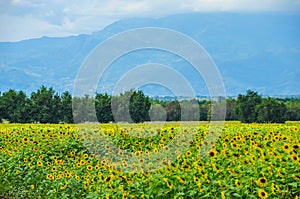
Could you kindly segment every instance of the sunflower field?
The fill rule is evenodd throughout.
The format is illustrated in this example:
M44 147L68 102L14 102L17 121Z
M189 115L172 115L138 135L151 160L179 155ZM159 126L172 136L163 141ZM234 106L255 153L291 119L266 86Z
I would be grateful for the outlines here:
M244 124L232 122L224 124L216 142L211 143L205 139L210 133L208 124L178 124L180 123L126 125L122 126L118 124L101 124L101 131L96 130L92 132L93 136L89 136L91 132L79 130L78 126L69 124L0 124L0 198L138 198L222 198L298 198L300 194L300 123L272 124ZM209 149L201 156L201 149L205 148ZM109 141L110 145L105 142L98 142L103 138ZM187 136L187 141L177 139ZM153 154L157 154L154 159L149 159ZM177 150L173 146L183 146ZM171 151L166 154L160 151ZM141 136L144 132L148 136Z

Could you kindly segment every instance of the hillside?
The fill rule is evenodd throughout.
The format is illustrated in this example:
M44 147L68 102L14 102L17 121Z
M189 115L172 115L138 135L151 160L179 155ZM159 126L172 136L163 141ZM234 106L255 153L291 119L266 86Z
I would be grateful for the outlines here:
M183 33L197 41L205 48L217 65L222 75L227 95L235 95L243 92L247 89L252 89L267 95L300 95L300 84L298 80L300 76L300 15L264 14L207 13L203 14L195 14L186 14L174 15L161 18L140 18L126 19L113 23L102 30L89 35L82 35L59 38L53 38L45 37L17 42L0 42L0 91L5 91L11 88L30 92L37 89L42 85L51 86L57 91L72 90L73 82L80 65L92 49L101 42L113 35L132 28L147 27L161 27L173 29ZM183 61L177 61L174 56L155 51L145 50L125 57L112 64L105 77L99 86L100 91L110 92L115 81L128 70L138 64L153 62L167 64L175 68L187 78L195 88L198 95L208 95L204 82L200 82L193 74L193 71L188 69ZM153 87L147 87L146 93L150 95L168 95L165 89L157 89Z

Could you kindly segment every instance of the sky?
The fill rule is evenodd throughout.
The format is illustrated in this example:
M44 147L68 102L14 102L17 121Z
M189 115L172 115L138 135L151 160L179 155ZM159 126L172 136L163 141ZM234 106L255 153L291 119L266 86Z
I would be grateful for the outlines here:
M0 42L9 41L18 41L33 38L38 38L43 36L56 37L83 34L89 34L102 29L106 26L118 20L134 17L161 17L173 14L197 12L274 12L300 14L300 0L74 0L70 1L56 0L39 1L37 0L0 0Z

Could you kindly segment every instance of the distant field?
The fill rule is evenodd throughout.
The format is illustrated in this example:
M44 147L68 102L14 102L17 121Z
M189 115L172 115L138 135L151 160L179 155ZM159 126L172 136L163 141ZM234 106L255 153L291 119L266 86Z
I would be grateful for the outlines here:
M288 122L284 124L242 124L238 122L226 122L220 134L210 133L209 123L179 122L165 123L156 122L135 125L131 124L102 124L101 129L97 129L100 125L92 124L71 125L29 124L0 124L0 197L9 198L154 198L279 198L298 198L300 194L300 122ZM214 138L218 138L215 145Z

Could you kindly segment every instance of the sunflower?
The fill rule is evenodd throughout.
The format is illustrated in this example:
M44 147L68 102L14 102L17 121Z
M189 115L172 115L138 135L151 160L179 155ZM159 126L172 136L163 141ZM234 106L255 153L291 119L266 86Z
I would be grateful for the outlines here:
M272 176L273 174L272 170L269 166L267 169L270 175Z
M225 193L223 192L221 192L221 199L226 199Z
M27 143L28 142L28 138L24 137L23 139L23 143Z
M213 150L211 151L207 154L211 157L215 157L216 156L216 152Z
M54 176L50 174L48 174L47 177L48 180L53 179L54 179Z
M234 143L232 143L230 144L232 148L236 148L238 146Z
M297 156L293 155L292 154L291 159L297 162L298 158Z
M140 159L139 161L142 165L144 163L144 159Z
M75 178L77 181L81 178L80 177L76 175Z
M187 156L191 156L192 154L192 153L189 149L186 153Z
M37 164L39 166L43 166L43 163L40 161L38 161Z
M94 168L90 165L88 165L87 168L88 170L92 170Z
M235 180L235 185L238 187L241 185L238 179Z
M163 178L163 180L167 185L169 189L172 189L173 188L172 184L170 184L167 178Z
M24 162L28 162L28 159L26 158L23 159Z
M111 176L109 176L105 178L104 181L108 183L111 179Z
M186 184L186 180L179 176L175 177L177 178L177 180L184 184Z
M68 178L69 178L73 175L71 173L67 173L66 176Z
M264 177L263 178L259 178L257 181L257 185L260 186L266 186L268 183L267 179Z
M267 192L263 191L265 190L260 189L258 192L259 197L262 199L266 199L268 196Z
M185 170L189 170L190 169L190 165L184 165L181 167Z
M276 195L275 194L275 184L273 182L271 186L272 194Z

